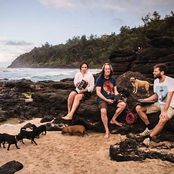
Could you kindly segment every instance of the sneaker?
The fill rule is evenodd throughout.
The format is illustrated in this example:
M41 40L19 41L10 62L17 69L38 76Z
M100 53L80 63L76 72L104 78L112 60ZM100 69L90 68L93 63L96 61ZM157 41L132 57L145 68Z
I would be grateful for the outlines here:
M138 135L143 136L147 136L151 134L149 133L151 133L153 129L151 130L150 131L147 127L143 132Z
M148 147L150 144L150 138L146 138L145 140L144 138L143 144Z

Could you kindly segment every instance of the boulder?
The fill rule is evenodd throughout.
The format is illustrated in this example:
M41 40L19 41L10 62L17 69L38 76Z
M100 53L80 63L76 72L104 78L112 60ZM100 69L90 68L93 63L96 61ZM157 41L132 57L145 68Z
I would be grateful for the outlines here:
M159 142L162 141L161 137L157 136L156 139L151 142L150 148L146 149L142 142L144 139L144 137L140 137L136 135L130 134L128 134L128 138L123 141L120 142L110 146L110 159L118 162L123 161L142 161L146 159L146 158L153 159L160 159L164 161L168 161L174 163L174 153L170 151L172 150L170 149L174 147L174 143L173 139L174 138L170 139L170 143L164 142ZM166 133L165 136L163 133L163 137L166 137ZM171 134L170 132L169 135ZM165 153L164 151L165 148Z
M6 111L1 111L0 109L0 122L2 122L6 121L5 112Z
M11 161L7 163L0 167L0 173L3 174L13 174L18 171L22 169L23 167L23 165L19 162L14 160L12 161Z

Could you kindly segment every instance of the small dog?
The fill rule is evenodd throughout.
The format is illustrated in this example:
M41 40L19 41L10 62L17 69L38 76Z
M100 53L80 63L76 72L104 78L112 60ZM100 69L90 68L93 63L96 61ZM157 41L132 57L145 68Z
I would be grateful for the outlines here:
M8 146L7 150L9 150L9 149L11 145L11 144L15 144L16 148L19 149L20 149L17 145L17 141L22 140L22 136L18 134L19 135L13 136L15 135L11 135L4 133L2 134L0 134L0 148L1 146L1 142L3 144L3 148L5 148L5 142L9 143L8 144Z
M61 133L63 134L66 133L70 133L68 134L72 135L76 133L81 133L81 134L83 137L86 133L88 135L86 131L85 132L85 127L82 125L74 125L72 126L68 126L63 128Z
M136 93L138 92L138 88L140 87L145 88L148 96L150 96L149 91L149 86L153 86L153 84L150 84L150 83L146 81L142 81L137 79L133 77L131 77L130 80L131 84L132 82L133 88L133 93L137 94Z
M38 127L34 124L32 124L30 128L34 131L36 136L39 138L39 136L42 132L42 135L44 131L45 132L45 136L47 131L46 130L46 125L41 125Z
M37 144L34 139L36 137L36 133L33 131L26 131L25 128L21 128L19 136L20 135L22 138L22 142L24 145L23 138L30 139L31 141L32 144L34 142L36 146Z

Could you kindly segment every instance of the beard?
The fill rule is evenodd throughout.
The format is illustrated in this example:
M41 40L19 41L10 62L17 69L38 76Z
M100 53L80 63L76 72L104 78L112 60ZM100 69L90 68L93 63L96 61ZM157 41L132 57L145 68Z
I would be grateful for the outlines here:
M156 75L154 75L154 79L155 78L161 79L162 77L160 73Z

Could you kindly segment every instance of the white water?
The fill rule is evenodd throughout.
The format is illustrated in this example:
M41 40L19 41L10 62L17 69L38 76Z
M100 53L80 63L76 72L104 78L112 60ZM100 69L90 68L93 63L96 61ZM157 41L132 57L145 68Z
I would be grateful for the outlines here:
M0 79L2 79L6 78L10 80L28 79L34 82L48 80L56 81L60 81L61 79L70 78L74 78L75 74L80 71L78 70L80 69L69 69L51 68L0 68ZM101 71L100 69L89 69L89 71L93 74L95 74Z

